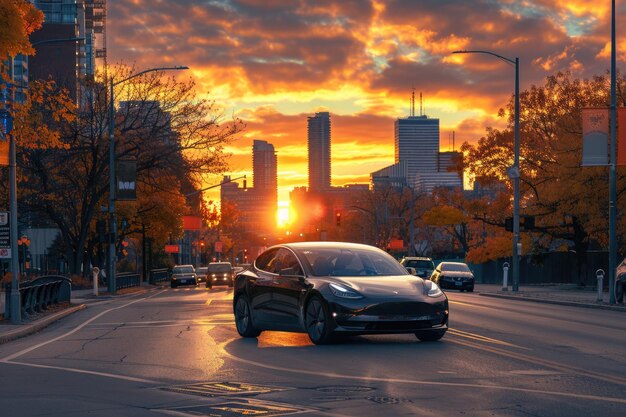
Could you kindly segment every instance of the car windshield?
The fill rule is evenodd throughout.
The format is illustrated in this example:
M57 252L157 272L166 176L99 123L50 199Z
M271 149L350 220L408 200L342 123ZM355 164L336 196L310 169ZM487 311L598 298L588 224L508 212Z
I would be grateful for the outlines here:
M447 264L443 264L441 268L442 271L467 272L471 272L470 271L469 267L465 264L457 263L449 263Z
M221 272L229 272L232 270L232 266L229 264L218 264L214 265L209 265L208 270L212 272L212 273Z
M206 267L200 267L198 268L197 268L196 272L199 273L203 273L203 274L207 272L208 268Z
M432 262L427 260L406 260L404 264L405 267L419 268L422 269L426 268L430 269L434 269L433 266Z
M387 276L408 275L408 272L392 257L386 253L373 250L356 248L345 249L335 248L312 248L308 249L301 249L300 252L309 264L314 276Z
M189 266L177 266L179 267L174 267L172 271L174 275L175 274L180 274L193 273L194 271L193 267Z

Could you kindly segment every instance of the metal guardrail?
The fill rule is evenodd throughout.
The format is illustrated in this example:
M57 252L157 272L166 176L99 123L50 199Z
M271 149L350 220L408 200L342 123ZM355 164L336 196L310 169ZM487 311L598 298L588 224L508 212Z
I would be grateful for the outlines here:
M21 314L24 318L47 309L51 305L66 301L71 301L71 281L68 277L62 276L43 276L31 281L24 281L19 284L19 289L21 304ZM11 282L6 287L5 318L9 318L11 309Z
M124 289L141 285L140 275L136 273L117 273L116 276L116 290Z
M166 269L154 269L150 271L149 282L150 284L154 285L161 282L169 281L170 277L169 275L169 271Z

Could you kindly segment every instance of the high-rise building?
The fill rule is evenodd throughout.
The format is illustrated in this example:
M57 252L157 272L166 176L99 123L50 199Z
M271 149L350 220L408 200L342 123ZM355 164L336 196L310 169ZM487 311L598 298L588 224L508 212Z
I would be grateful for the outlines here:
M244 231L260 235L268 235L274 233L277 221L277 163L276 153L273 145L265 141L259 140L254 140L252 149L253 169L253 188L240 188L237 182L231 182L230 177L223 178L226 183L221 186L221 203L234 205L240 210L238 224Z
M318 112L312 117L308 117L308 160L309 166L308 170L309 182L309 189L312 191L321 191L329 189L331 185L331 131L330 116L328 112Z
M253 184L255 189L262 189L271 192L277 192L277 162L276 153L273 145L265 141L259 140L254 140L252 157L253 161Z
M425 116L410 116L406 118L399 118L395 121L394 128L395 163L405 162L407 167L408 181L410 185L414 183L418 172L426 173L437 172L437 155L439 151L439 119L429 118Z
M397 188L409 186L420 192L431 193L433 189L441 187L454 188L463 188L462 174L452 169L459 166L458 159L463 156L457 152L439 152L440 142L440 132L439 119L433 118L423 115L415 116L413 105L409 117L396 119L394 126L395 164L370 174L373 187L386 186L393 186ZM414 97L411 102L414 106ZM401 181L404 175L405 181Z
M80 99L76 81L83 76L93 76L97 66L102 65L106 56L105 37L106 0L34 0L34 5L44 13L44 23L42 28L31 35L31 40L36 50L36 54L28 59L29 79L54 79L58 84L67 88L73 98ZM84 38L84 40L72 42L66 40L74 38Z

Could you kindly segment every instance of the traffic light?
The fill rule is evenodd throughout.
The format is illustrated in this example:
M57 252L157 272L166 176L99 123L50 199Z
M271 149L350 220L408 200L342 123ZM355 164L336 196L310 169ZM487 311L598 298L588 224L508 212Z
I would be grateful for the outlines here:
M341 212L338 210L336 210L335 215L336 226L339 227L341 226Z

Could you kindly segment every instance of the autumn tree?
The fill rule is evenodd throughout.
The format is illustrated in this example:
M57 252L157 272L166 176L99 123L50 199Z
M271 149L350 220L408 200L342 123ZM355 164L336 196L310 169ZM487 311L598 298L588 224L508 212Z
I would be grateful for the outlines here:
M0 0L0 61L4 61L19 54L30 55L34 54L34 50L29 40L29 35L42 26L44 17L43 13L39 10L29 0Z
M521 136L520 153L521 213L536 216L536 229L531 236L531 245L544 250L551 250L561 246L569 247L577 252L581 264L589 247L605 247L607 240L608 184L606 167L581 167L582 153L581 110L586 107L609 107L609 82L606 76L597 76L586 80L574 79L567 73L558 73L548 78L543 86L534 86L520 94L521 112L520 116ZM486 136L480 139L476 145L464 144L462 149L466 157L466 169L472 175L496 181L505 181L507 187L501 194L511 197L512 193L506 172L513 162L514 101L512 97L507 108L500 111L500 115L508 118L508 126L505 130L489 129ZM618 207L626 207L626 174L621 167L618 171ZM625 80L620 76L618 89L620 105L625 105ZM625 242L626 224L622 214L619 229L621 242ZM506 213L511 213L510 206Z
M137 202L117 202L116 213L118 225L123 218L129 223L128 229L120 232L130 234L147 227L158 245L171 237L178 237L181 232L181 216L189 213L185 196L198 189L203 175L222 172L225 167L223 146L243 127L238 120L224 121L222 112L214 102L199 98L192 81L182 82L157 71L130 80L117 86L115 96L118 101L114 119L116 160L131 159L137 163ZM79 272L87 259L96 256L98 243L95 231L95 222L108 216L101 208L107 207L109 186L108 91L102 83L85 81L80 88L86 98L80 107L66 110L74 112L75 122L54 124L54 116L44 121L59 131L59 139L63 146L54 149L32 148L20 148L20 169L25 179L19 183L21 213L59 228L66 248L71 272ZM115 80L126 79L135 71L131 68L122 67L108 68L107 75Z

